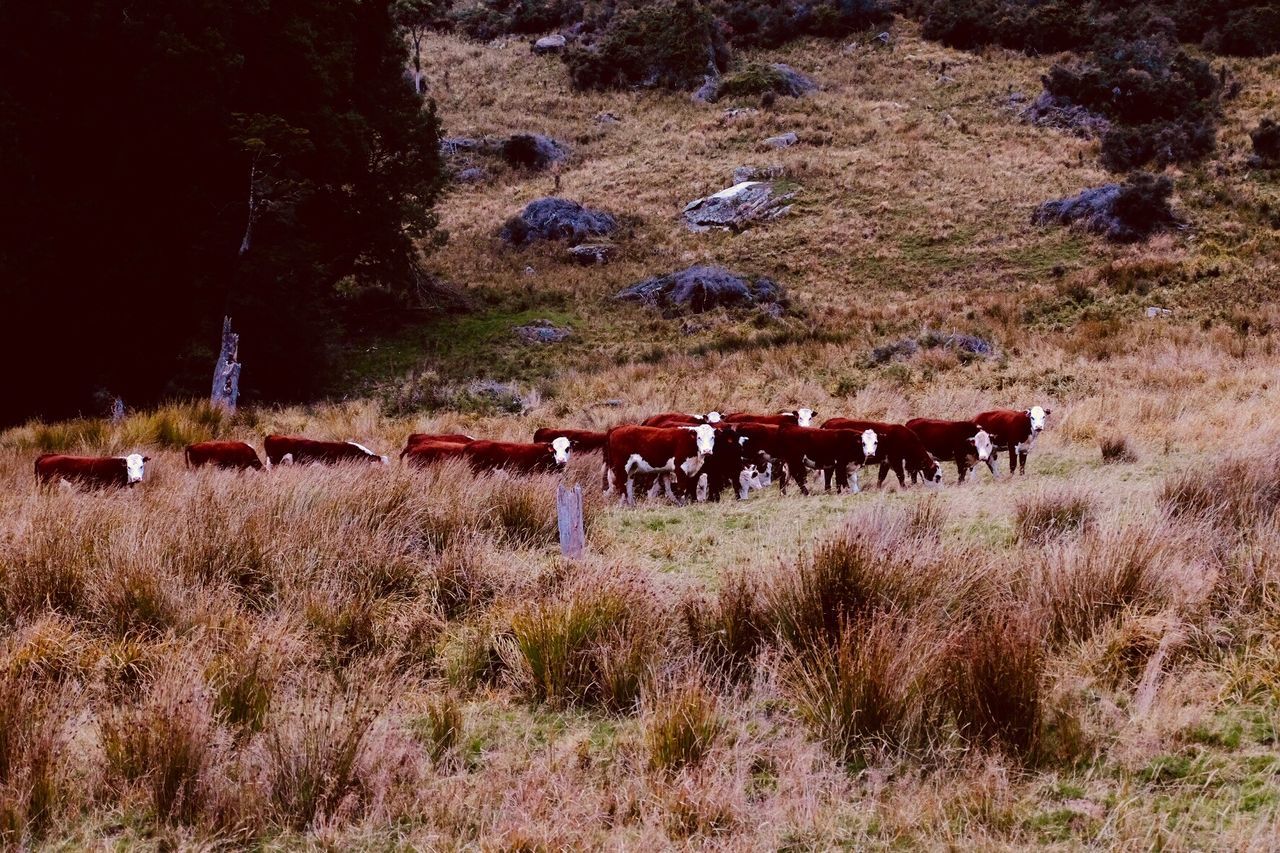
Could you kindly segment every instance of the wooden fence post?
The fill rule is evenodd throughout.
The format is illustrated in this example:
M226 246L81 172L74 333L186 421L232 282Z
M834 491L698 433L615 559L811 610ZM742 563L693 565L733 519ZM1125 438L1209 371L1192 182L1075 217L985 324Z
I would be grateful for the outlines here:
M115 397L112 403L111 410L111 421L114 423L120 423L125 418L125 406L122 397Z
M585 536L582 503L582 486L576 485L571 491L561 484L557 488L557 513L560 544L562 555L571 558L576 558L581 555L585 548Z
M238 360L238 334L231 331L231 319L228 315L224 320L220 354L216 364L212 383L211 402L213 406L222 408L230 414L235 413L238 396L238 387L241 365Z

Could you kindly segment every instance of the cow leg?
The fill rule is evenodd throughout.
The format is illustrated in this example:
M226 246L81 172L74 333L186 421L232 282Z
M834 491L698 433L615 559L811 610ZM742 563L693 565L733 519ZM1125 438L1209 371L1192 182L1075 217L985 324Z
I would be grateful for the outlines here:
M956 458L956 466L958 474L958 483L964 483L967 472L967 465L965 460L961 458Z
M785 496L787 492L787 487L789 475L785 460L778 459L770 463L775 466L775 476L778 482L781 495Z
M841 488L840 481L840 475L831 467L822 468L824 492L830 492L833 478L833 474L835 474L837 494Z
M1020 449L1018 452L1019 473L1025 475L1026 463L1028 452L1024 449Z
M890 465L887 459L880 463L877 486L882 488L890 470Z
M993 451L985 462L991 474L993 479L999 480L999 474L997 468L998 455Z
M1017 473L1017 455L1018 457L1016 446L1010 444L1007 448L1010 459L1010 474L1012 475Z
M712 488L709 475L705 474L701 474L697 479L695 493L693 497L695 501L702 502L719 502L719 494L718 490Z
M891 466L902 488L906 489L906 480L904 468L904 460L901 458L897 458L892 461ZM912 474L912 481L915 482L916 478L915 471Z
M856 494L862 492L859 481L860 465L854 465L851 470L846 469L846 486L849 486L851 491Z
M803 496L808 496L810 493L806 485L807 471L803 458L800 458L787 461L791 476L795 481L799 490Z

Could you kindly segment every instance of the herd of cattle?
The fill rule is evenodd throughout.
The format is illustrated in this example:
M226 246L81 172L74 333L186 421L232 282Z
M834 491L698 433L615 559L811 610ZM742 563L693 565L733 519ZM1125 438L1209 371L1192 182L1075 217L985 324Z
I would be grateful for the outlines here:
M604 431L540 428L529 443L486 441L462 434L411 434L399 458L407 465L421 467L452 459L465 461L475 472L506 470L523 475L561 470L573 452L602 454L604 489L634 503L637 488L680 501L691 499L718 500L727 487L744 500L753 488L767 488L775 478L783 495L790 479L807 496L807 474L821 470L826 488L859 490L858 471L868 464L878 464L880 485L891 470L904 487L907 479L934 484L942 482L941 462L954 462L960 481L981 461L995 477L998 452L1008 452L1011 473L1025 472L1027 456L1051 411L1036 405L1026 410L990 410L965 421L915 419L896 424L836 417L814 427L815 412L806 408L774 414L666 413ZM39 483L67 482L90 487L131 486L142 481L149 457L136 453L121 457L91 457L45 454L35 460L35 475ZM390 460L353 441L320 441L294 436L268 435L263 442L268 464L330 464L359 461L387 464ZM245 442L218 441L190 444L185 453L187 466L245 470L265 468L254 448Z

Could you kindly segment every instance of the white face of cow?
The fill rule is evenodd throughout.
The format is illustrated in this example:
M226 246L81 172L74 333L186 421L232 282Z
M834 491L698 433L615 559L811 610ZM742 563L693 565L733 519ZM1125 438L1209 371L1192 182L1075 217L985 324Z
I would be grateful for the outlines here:
M144 474L144 468L146 459L140 454L135 453L124 457L127 474L127 481L130 485L142 481Z
M875 456L878 448L878 437L876 432L871 429L867 429L862 433L861 438L862 446L865 457L870 458Z
M799 408L796 412L799 427L811 427L813 418L816 413L812 410L808 408Z
M715 429L708 424L703 424L693 428L696 439L698 454L703 455L711 453L714 448L715 433Z
M748 496L750 491L753 489L759 490L765 488L759 471L756 465L751 464L744 467L739 477L739 498L745 500Z
M990 459L993 448L990 436L985 430L979 429L971 439L978 457L979 461L985 462Z
M720 413L716 411L711 411L705 415L706 424L715 424L720 423L722 417Z
M570 440L564 436L555 438L550 444L553 456L557 465L565 465L569 458Z
M1033 437L1045 428L1047 414L1046 410L1037 405L1032 407L1027 413L1030 420L1031 429Z

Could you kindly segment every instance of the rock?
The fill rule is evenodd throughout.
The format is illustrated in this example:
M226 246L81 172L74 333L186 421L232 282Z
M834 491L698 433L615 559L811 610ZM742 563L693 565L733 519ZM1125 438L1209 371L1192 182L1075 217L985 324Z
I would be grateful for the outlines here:
M562 198L548 197L529 202L520 215L509 220L500 231L502 241L518 246L537 241L564 240L573 245L578 245L593 237L605 236L617 229L617 222L612 215L585 207L579 203Z
M582 244L570 247L567 251L573 259L584 265L601 264L607 263L616 252L617 247L613 244L607 243L594 243L590 244Z
M567 41L564 35L558 34L552 34L538 39L533 45L533 52L539 55L560 53L566 48Z
M690 202L684 209L683 216L687 226L695 232L704 232L712 228L720 228L735 231L739 231L755 222L773 220L791 211L788 202L794 198L794 193L778 194L773 184L767 182L745 181L707 197Z
M613 112L606 111L599 113L595 116L595 123L603 125L611 125L620 123L621 119Z
M444 138L440 142L441 153L446 156L452 156L467 153L474 153L482 151L484 144L481 140L467 137Z
M915 338L907 338L874 348L867 359L871 365L880 365L897 360L909 359L923 349L944 348L957 352L962 360L993 357L996 353L996 348L991 342L976 336L959 333L948 333L935 330L927 329Z
M487 181L489 177L489 173L484 169L480 167L467 167L456 173L454 177L455 182L461 184L478 184Z
M660 311L668 317L686 310L692 313L701 313L718 307L737 308L774 303L785 306L787 299L782 287L768 278L748 279L734 274L720 267L698 265L666 275L649 279L624 289L617 294L618 299L642 304Z
M707 75L699 88L694 91L691 96L691 100L696 103L712 103L717 99L720 85L720 81L718 77L713 75Z
M1145 310L1145 315L1148 319L1152 319L1172 315L1172 310L1166 308L1155 306L1147 306Z
M480 403L483 407L511 413L520 413L535 407L541 402L535 390L526 395L522 393L516 384L481 378L470 383L465 388L465 396ZM465 398L454 401L455 405L469 403Z
M548 320L544 319L538 319L527 324L515 327L513 330L518 337L527 343L558 343L571 336L571 330L557 327Z
M540 134L517 133L499 142L499 155L509 164L515 167L536 170L544 170L555 164L563 162L568 159L568 148L556 140Z
M705 99L711 101L729 97L759 97L770 93L775 96L801 97L818 89L817 83L807 75L784 63L775 63L770 65L751 64L739 71L716 80L715 90L702 93Z
M1132 242L1144 239L1153 233L1176 226L1179 222L1167 203L1173 184L1168 178L1138 173L1127 179L1125 184L1108 184L1084 190L1075 196L1044 202L1033 212L1032 221L1035 225L1081 223L1088 231L1100 234L1112 242Z
M725 110L720 121L726 124L731 123L738 119L759 113L759 109L755 108L733 108Z
M783 177L786 171L780 164L775 164L763 167L745 166L735 168L732 174L733 184L739 184L749 181L771 180Z
M1066 98L1055 96L1047 92L1044 92L1018 113L1023 120L1041 127L1049 127L1063 130L1083 138L1101 137L1110 128L1110 123L1106 118L1079 105ZM1010 96L1010 106L1019 103Z
M796 145L799 141L797 134L793 132L789 132L779 136L771 137L764 140L763 144L769 147L777 149L784 149Z
M775 90L778 94L793 97L801 97L819 89L817 82L807 75L784 63L770 64L769 68L778 75L778 81L775 85Z
M891 35L886 31L878 34L874 39L875 42L882 46L886 46L890 44L891 40Z

